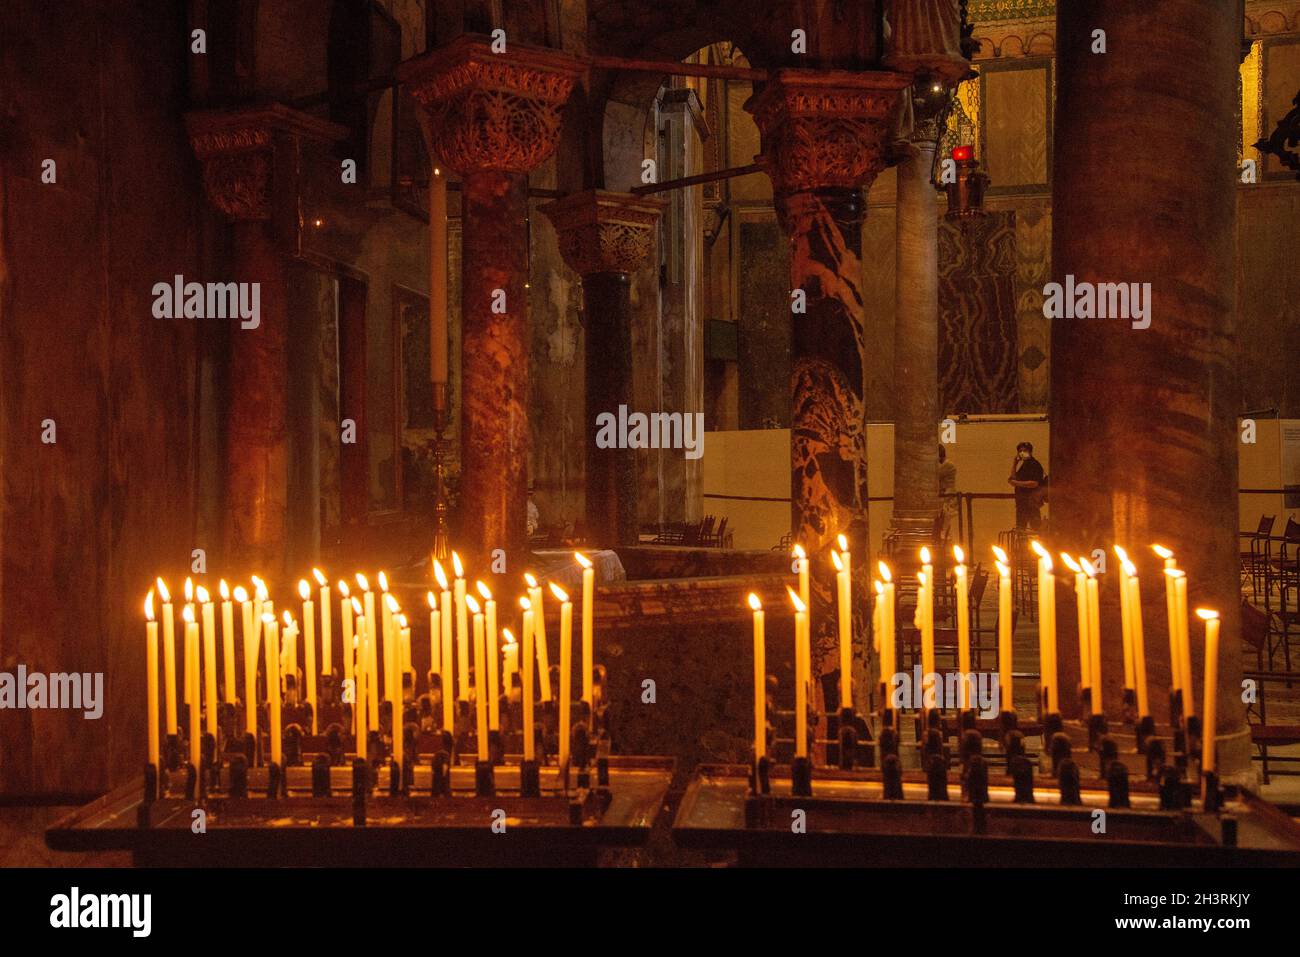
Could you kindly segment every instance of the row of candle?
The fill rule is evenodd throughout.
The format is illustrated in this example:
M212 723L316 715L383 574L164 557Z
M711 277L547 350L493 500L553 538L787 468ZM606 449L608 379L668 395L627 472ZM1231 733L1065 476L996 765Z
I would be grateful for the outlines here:
M454 727L454 700L470 700L469 660L474 659L475 718L480 759L487 759L488 731L500 728L499 698L502 685L509 692L519 671L519 646L508 628L497 629L497 603L485 583L475 583L483 603L469 593L460 556L452 552L455 581L450 583L440 562L433 563L442 599L429 590L431 673L442 687L443 727ZM394 717L393 727L400 727L406 676L412 674L410 624L380 571L379 628L375 596L364 574L357 573L358 596L341 579L338 583L343 640L344 688L352 690L354 735L360 743L379 722L380 692ZM281 675L297 677L298 622L285 610L283 640L266 583L253 575L254 593L220 582L225 703L236 702L234 604L241 606L245 702L256 702L260 646L264 641L272 759L280 762L280 713L286 684ZM218 721L215 606L208 591L186 579L183 699L189 706L191 761L199 766L201 702L207 711L207 732L216 735ZM527 595L521 597L524 662L536 662L542 702L552 701L542 589L534 576L527 574ZM160 767L158 628L152 589L145 600L149 761ZM162 578L155 584L161 603L163 678L167 734L178 734L174 603ZM568 758L572 639L572 605L566 592L553 582L550 589L561 605L561 763ZM584 702L593 706L594 567L586 555L574 554L582 570L583 608L581 639ZM317 732L316 606L306 579L299 581L304 637L306 701L311 707L312 731ZM320 673L333 675L331 587L323 572L312 570L320 588ZM534 759L534 686L532 666L522 669L525 760ZM257 735L257 710L246 706L246 731ZM394 734L394 759L400 763L404 744L401 734ZM200 641L196 605L202 618L202 661L199 652Z
M1061 553L1062 562L1075 574L1081 689L1089 713L1102 714L1099 591L1096 568L1089 560ZM1139 581L1136 568L1121 545L1114 546L1120 562L1121 624L1125 689L1134 691L1139 716L1150 715ZM1152 548L1164 561L1173 694L1181 697L1183 718L1192 714L1186 573L1178 568L1172 552L1158 544ZM796 544L793 554L799 590L788 589L795 616L796 757L807 756L807 702L811 687L809 564L805 550ZM1059 712L1054 566L1050 553L1039 541L1031 545L1038 558L1038 626L1040 646L1040 702L1044 715ZM851 654L852 611L850 554L842 534L830 556L836 575L841 709L852 709ZM929 548L921 548L914 624L920 636L924 702L933 701L936 675L934 628L935 575ZM1004 550L993 547L998 575L998 678L1003 710L1014 712L1012 658L1012 589L1010 561ZM874 580L873 632L880 659L880 671L885 687L896 670L895 625L895 584L888 564L878 563L881 578ZM970 651L969 576L961 547L953 546L957 629L960 709L970 707ZM766 687L765 614L757 594L747 596L753 613L754 657L754 743L756 759L766 755ZM1197 615L1206 622L1205 727L1212 739L1219 625L1217 611L1197 608ZM1208 747L1204 759L1206 771L1214 769L1213 747Z

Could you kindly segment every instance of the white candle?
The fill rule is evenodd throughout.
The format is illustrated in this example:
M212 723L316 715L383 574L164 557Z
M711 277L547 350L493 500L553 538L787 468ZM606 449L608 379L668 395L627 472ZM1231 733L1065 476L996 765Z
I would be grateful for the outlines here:
M572 670L572 607L566 592L554 583L549 584L553 594L561 603L560 684L559 717L559 764L561 768L566 767L569 761Z
M499 730L499 698L498 667L499 645L497 626L497 605L488 588L483 582L477 581L476 588L483 599L485 623L485 641L486 685L488 698L489 730Z
M1133 666L1134 666L1138 712L1140 717L1149 716L1148 690L1146 672L1142 610L1140 591L1140 585L1135 566L1130 563L1126 567L1127 579L1126 583L1131 617Z
M368 745L369 717L366 661L369 655L367 634L368 620L358 599L354 597L350 600L355 618L355 634L353 642L352 656L355 662L352 671L354 679L354 699L353 707L356 748L358 756L368 760Z
M469 693L469 626L466 602L467 586L464 577L464 568L457 554L453 550L452 557L455 576L454 589L454 597L456 616L457 666L458 688L458 696L460 700L468 701Z
M488 737L488 720L485 655L484 617L476 599L471 595L467 595L465 601L467 609L472 614L475 697L477 759L482 762L489 760Z
M234 591L234 598L241 604L243 645L245 720L246 732L256 737L257 732L256 682L257 664L257 640L253 617L253 605L244 586L237 586Z
M521 628L523 662L522 681L523 723L523 756L526 761L535 760L534 698L533 663L535 626L533 621L534 615L530 600L526 597L520 597L520 604L523 610L523 616Z
M1132 613L1128 583L1130 563L1126 551L1117 544L1112 547L1120 561L1119 582L1124 682L1124 689L1131 689L1135 688L1135 665L1132 652Z
M319 586L319 598L321 622L321 658L319 668L321 675L332 675L332 606L330 590L327 577L318 569L313 568L313 574Z
M189 681L187 699L189 707L189 724L188 728L190 751L190 762L197 771L201 766L201 743L199 673L198 665L199 643L199 624L195 621L194 606L188 603L184 606L186 671ZM188 665L191 661L195 662L193 668Z
M1177 616L1180 666L1182 670L1182 686L1184 690L1185 708L1185 715L1189 717L1195 714L1193 687L1191 672L1188 609L1188 580L1186 574L1181 571L1174 579L1175 593L1175 609Z
M1090 660L1091 647L1090 640L1089 607L1087 592L1087 577L1078 561L1065 553L1061 553L1062 562L1074 573L1080 670L1080 692L1090 691L1092 686L1092 668ZM1089 710L1091 714L1096 712L1096 697L1091 695Z
M594 569L590 560L580 553L575 553L575 558L583 568L582 577L582 593L583 597L582 620L582 698L589 706L593 704L593 675Z
M881 618L880 658L881 680L885 686L883 707L890 708L889 693L893 676L896 672L895 597L895 586L889 566L884 561L878 561L878 568L883 580L881 592L883 603Z
M194 662L189 653L188 643L187 639L183 645L184 654L182 687L183 691L183 703L187 705L190 703L190 688L193 678ZM192 579L187 576L184 587L185 607L190 609L193 617L197 623L197 615L194 611L193 606L194 591Z
M807 757L807 720L810 660L806 606L798 594L787 588L795 613L795 688L796 696L795 709L796 713L795 750L796 757Z
M1102 679L1099 625L1099 584L1095 576L1096 570L1087 559L1080 558L1081 566L1087 576L1086 586L1088 606L1089 663L1091 670L1091 683L1094 712L1104 714L1102 702Z
M851 584L845 560L838 552L832 551L831 556L836 572L840 678L840 709L848 709L852 707L851 676L852 671L851 632Z
M317 707L317 674L315 648L315 604L310 598L311 592L310 587L305 579L299 581L299 592L302 599L303 633L306 698L311 710L311 734L318 734ZM329 606L325 605L321 607L327 612Z
M1218 612L1210 609L1198 608L1195 613L1205 622L1205 648L1203 702L1202 749L1202 772L1213 772L1216 767L1217 674L1220 624Z
M502 628L501 633L503 642L502 649L503 664L502 679L502 692L509 699L518 665L519 645L509 628Z
M152 589L148 593L144 605L146 621L147 724L148 730L148 760L161 775L160 736L159 719L158 628L154 613L153 602L154 593Z
M271 753L271 762L282 765L281 688L281 679L279 663L280 652L278 624L274 615L269 613L263 615L263 630L266 640L267 691L269 706L269 725Z
M1184 716L1188 713L1186 710L1187 700L1190 696L1190 690L1184 691L1183 686L1183 671L1180 659L1180 645L1176 607L1174 578L1182 573L1178 571L1172 551L1160 545L1153 545L1152 550L1164 560L1166 605L1171 665L1171 687L1173 692L1183 691Z
M298 682L299 673L297 647L298 627L291 617L290 613L286 610L283 614L284 628L281 634L282 683L286 688L288 683L286 676L293 679L296 696L301 702L301 688Z
M412 674L411 659L411 637L409 621L403 612L396 615L396 621L398 637L398 647L400 654L400 667L398 671L398 700L403 702L407 675Z
M352 688L354 702L361 699L356 693L356 680L354 674L354 665L356 650L354 642L354 600L350 596L350 590L346 581L341 580L336 584L340 594L340 612L342 628L343 646L344 686Z
M524 577L528 586L530 603L534 611L535 644L536 660L540 684L540 700L544 702L552 701L552 693L545 626L544 601L544 594L535 577L530 573L526 573Z
M394 625L394 619L397 612L395 598L389 594L387 576L381 570L377 576L381 592L382 650L384 692L386 700L391 701L397 700L400 696L396 691L394 684L398 668L394 653L397 640Z
M197 590L202 616L202 658L204 701L207 713L206 718L206 729L216 739L218 731L215 607L206 588L200 586Z
M956 563L954 570L957 627L958 633L959 688L960 708L966 709L971 707L968 677L971 673L971 661L968 576L962 549L954 544L953 551Z
M167 733L171 735L178 735L178 723L176 693L175 640L173 606L164 581L158 577L156 583L162 604L165 709Z
M378 708L379 680L377 664L378 658L378 633L374 593L370 590L368 579L361 573L356 573L356 580L363 593L363 607L368 629L363 650L366 656L363 666L366 670L366 696L363 703L368 710L368 726L375 728L379 728L379 712Z
M233 611L229 586L223 578L219 583L219 591L222 598L222 647L224 690L224 702L233 705L237 698Z
M441 591L440 629L442 673L442 696L443 728L450 730L454 724L454 703L456 691L455 664L453 657L452 629L453 623L453 610L452 599L445 573L440 563L436 559L434 565L435 575Z
M395 764L401 769L404 765L404 697L403 688L409 654L410 631L406 626L406 617L399 613L394 616L394 624L397 634L397 644L392 655L395 660L394 674L396 681L396 691L391 701L391 726L393 730L393 751Z
M934 684L937 679L936 670L934 634L934 605L936 586L930 552L926 546L920 549L921 572L918 578L918 608L923 670L923 704L926 709L937 707L938 703Z
M999 693L1002 711L1014 712L1013 679L1012 604L1011 575L1005 552L995 546L997 560L995 564L999 575L998 610L998 629Z
M428 591L426 597L430 612L429 620L430 624L430 672L435 675L441 676L440 630L440 617L436 597L434 591Z
M1056 661L1055 598L1055 578L1051 556L1040 542L1034 540L1031 547L1039 555L1038 570L1038 594L1040 665L1040 688L1044 713L1053 714L1058 711L1057 690L1058 675Z
M765 615L757 595L751 592L747 598L753 614L753 681L754 703L754 751L756 760L763 758L766 753L766 677L765 654Z
M810 607L810 594L809 561L805 550L801 544L794 544L793 549L793 554L795 558L795 568L798 579L798 589L800 597L806 609Z

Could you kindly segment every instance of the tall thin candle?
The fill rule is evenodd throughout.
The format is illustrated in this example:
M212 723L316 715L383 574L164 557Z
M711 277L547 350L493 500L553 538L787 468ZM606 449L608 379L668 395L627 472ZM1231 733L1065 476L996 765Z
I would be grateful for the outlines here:
M795 614L795 720L795 757L808 757L808 704L810 657L808 630L807 607L798 594L791 589L787 588Z
M199 652L199 625L195 620L194 605L187 602L183 611L185 626L185 652L189 685L187 698L189 715L188 727L190 762L196 770L201 769L201 747L200 702L198 658ZM194 661L194 667L189 667L190 661Z
M1139 717L1150 715L1148 696L1142 610L1139 581L1136 567L1130 563L1125 568L1131 618L1132 651L1138 712Z
M572 647L572 605L566 592L553 582L549 584L553 595L561 602L560 629L560 646L559 737L558 761L561 768L566 768L569 760L571 723Z
M524 575L528 588L528 596L534 612L534 617L536 662L539 676L540 700L548 703L553 697L549 669L548 650L545 626L544 593L537 580L530 572Z
M766 752L766 684L765 645L765 615L757 595L751 592L747 598L753 614L753 681L754 703L754 750L755 760L763 758Z
M520 604L523 610L521 629L523 665L522 676L523 730L523 757L525 761L535 761L534 687L534 671L533 654L534 632L533 611L530 600L526 597L520 597Z
M281 723L282 691L280 669L279 627L274 615L266 612L263 616L263 630L266 640L267 691L269 706L269 727L271 754L271 761L276 764L282 764L282 730Z
M202 664L204 704L207 713L205 725L208 732L216 738L218 731L216 647L215 607L206 588L199 586L197 590L198 599L202 615Z
M440 633L442 673L442 725L444 729L451 730L454 724L454 704L456 693L456 666L453 650L453 609L452 598L447 577L441 563L434 559L434 572L441 592Z
M146 621L146 666L148 749L148 761L161 774L159 712L158 637L158 628L154 612L154 590L148 592L144 605Z
M469 623L466 602L466 583L464 577L464 569L457 553L453 551L452 556L455 577L454 588L454 597L456 616L457 668L458 690L458 699L465 701L469 700Z
M852 671L851 630L851 584L848 569L840 553L832 550L831 555L832 563L836 571L839 655L840 673L840 709L852 709L851 675Z
M580 552L575 552L575 558L582 567L582 698L589 706L593 705L593 676L594 574L593 562Z
M234 590L234 596L241 606L242 617L245 723L245 731L256 739L257 731L257 706L256 685L257 663L257 641L253 617L253 605L244 586L237 586Z
M1051 556L1044 546L1036 540L1032 542L1032 548L1039 557L1038 568L1038 594L1040 665L1040 684L1041 706L1045 714L1057 713L1057 683L1055 615L1055 578Z
M999 548L994 547L998 559L995 563L999 578L998 605L998 653L1000 710L1006 712L1014 712L1012 620L1012 585L1009 565L1006 561L1006 553Z
M471 595L466 595L466 608L472 614L475 698L477 759L483 763L489 759L488 738L489 733L487 699L485 651L484 617L476 599Z
M222 652L224 685L223 689L224 695L223 700L228 704L234 705L237 697L235 653L233 615L233 605L229 586L222 578L219 583L219 590L222 600Z
M317 675L315 644L315 606L310 597L311 593L309 583L304 579L299 581L299 592L302 599L303 639L306 697L311 711L311 726L312 734L318 734ZM322 605L323 612L327 615L329 605Z
M167 734L173 736L178 734L178 726L176 692L176 655L173 607L165 582L159 577L156 583L162 606L165 710Z
M499 708L499 696L500 692L498 676L499 641L497 627L497 604L487 586L479 580L475 586L483 600L483 611L485 623L485 659L489 730L499 730L500 725Z
M970 700L969 677L971 673L971 645L969 611L969 591L967 567L964 563L964 554L960 546L953 545L953 552L956 563L954 569L956 612L958 637L959 693L959 708L966 709L971 707Z
M1218 612L1210 609L1198 608L1195 613L1205 622L1205 643L1202 742L1202 771L1208 773L1216 769L1216 737L1219 634L1220 624Z

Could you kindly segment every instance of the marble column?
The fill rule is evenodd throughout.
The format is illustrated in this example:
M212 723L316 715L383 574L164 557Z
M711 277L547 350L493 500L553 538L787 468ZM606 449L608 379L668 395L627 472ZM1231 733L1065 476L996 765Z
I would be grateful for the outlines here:
M807 310L792 312L791 453L792 534L809 554L812 572L812 615L813 673L818 676L839 670L831 553L841 533L848 538L855 568L856 608L864 608L868 580L867 463L863 354L866 348L861 253L862 191L884 167L889 118L909 77L893 73L779 70L746 105L759 126L781 226L790 238L792 307L802 298ZM864 702L866 644L864 623L859 615L854 627L855 702Z
M582 277L584 302L585 368L585 511L587 532L600 545L632 545L638 542L639 508L636 449L598 448L596 418L604 412L619 416L620 405L636 412L633 400L632 316L630 272L653 264L655 230L662 206L659 200L591 189L540 207L557 229L560 251L567 265Z
M448 44L401 64L397 75L428 112L432 152L462 178L462 294L461 471L459 488L457 549L482 561L499 548L515 561L526 553L527 471L529 457L528 396L528 316L527 175L553 151L559 139L561 110L582 70L578 62L557 51L510 43L507 53L494 54L486 40L465 33Z
M1059 548L1089 552L1119 542L1136 558L1143 581L1147 668L1157 721L1166 718L1169 663L1161 568L1148 546L1157 541L1173 549L1190 579L1190 605L1217 608L1223 617L1218 706L1219 763L1225 778L1251 777L1242 699L1239 615L1236 414L1240 411L1234 322L1235 146L1234 102L1242 23L1237 5L1211 0L1163 0L1137 5L1120 0L1096 0L1058 6L1056 140L1054 155L1052 279L1056 283L1150 283L1147 318L1052 318L1050 535ZM1123 667L1113 555L1102 591L1103 703L1113 725L1118 720ZM1060 681L1063 712L1077 711L1078 656L1071 615L1060 615ZM1203 627L1192 615L1191 642L1197 715L1201 713ZM1107 53L1090 51L1096 30L1105 30Z
M225 562L272 576L283 570L287 560L286 517L288 502L288 341L291 255L297 247L299 174L304 146L341 139L346 129L278 104L237 109L194 112L185 117L192 147L203 168L203 180L208 199L233 225L231 281L258 284L260 311L256 328L243 328L240 319L231 317L228 389L223 427L225 435L224 468ZM224 277L192 277L219 282Z

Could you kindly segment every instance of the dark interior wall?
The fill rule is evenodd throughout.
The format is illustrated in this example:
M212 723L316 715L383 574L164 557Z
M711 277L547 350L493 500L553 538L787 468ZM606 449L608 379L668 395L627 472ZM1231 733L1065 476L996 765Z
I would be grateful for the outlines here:
M143 597L154 574L165 574L177 590L189 567L195 467L195 359L199 320L153 319L151 286L176 274L206 282L205 232L198 172L181 124L189 50L184 5L172 2L59 4L20 0L0 5L0 454L3 489L0 499L0 666L7 670L104 672L104 717L92 722L76 711L0 711L0 792L87 791L121 781L141 764L144 733ZM41 163L48 157L57 163L57 183L41 183ZM55 420L57 443L41 444L43 419Z

